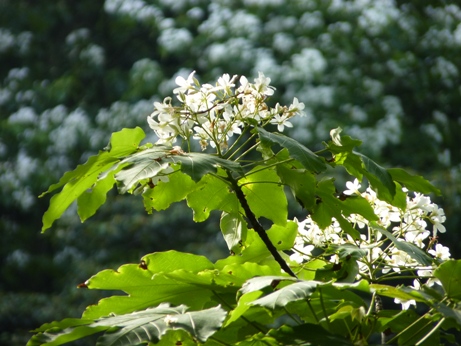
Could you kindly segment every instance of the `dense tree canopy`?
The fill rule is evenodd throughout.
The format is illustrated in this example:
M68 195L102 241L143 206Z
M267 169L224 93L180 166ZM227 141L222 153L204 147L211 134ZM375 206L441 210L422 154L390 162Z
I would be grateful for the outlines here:
M83 305L94 299L72 288L99 269L139 259L144 253L174 248L217 258L228 251L211 223L197 227L179 206L164 213L144 214L140 201L115 196L93 219L82 225L73 213L68 213L47 233L39 234L42 216L49 200L36 198L62 175L108 144L110 133L125 127L143 126L150 139L155 139L145 120L153 110L152 103L169 95L177 75L187 76L194 69L202 82L211 81L224 72L257 77L259 70L270 76L278 94L271 102L291 102L295 96L305 103L307 116L297 121L289 134L309 146L328 139L329 129L341 126L346 133L362 140L365 153L377 161L414 170L431 179L442 191L449 232L441 237L450 244L453 255L459 253L460 236L455 233L461 223L458 210L461 206L461 152L457 141L461 131L460 102L461 7L442 1L346 1L216 0L166 0L44 1L6 0L0 6L0 131L1 257L0 308L1 342L24 344L26 331L45 321L66 316L72 307L77 317Z

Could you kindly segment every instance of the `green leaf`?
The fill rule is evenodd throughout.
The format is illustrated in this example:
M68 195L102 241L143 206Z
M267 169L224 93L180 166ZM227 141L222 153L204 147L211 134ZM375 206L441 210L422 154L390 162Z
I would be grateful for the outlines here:
M418 192L425 194L435 193L437 195L441 195L441 191L421 176L411 174L402 169L398 168L392 168L387 170L391 175L393 179L401 184L411 191Z
M222 268L227 265L241 265L248 262L269 265L280 274L280 267L274 259L264 243L256 232L252 229L248 229L247 238L245 246L240 255L236 256L230 256L225 259L220 260L215 263L216 268ZM271 239L272 243L274 241Z
M185 154L177 155L169 157L173 162L180 162L182 171L187 174L197 183L205 174L217 172L217 168L223 168L236 173L241 176L245 174L239 163L232 161L220 158L214 155L202 153L189 153Z
M230 189L228 184L226 184L223 180L211 175L206 175L196 186L195 190L187 195L187 203L190 208L193 209L194 215L194 221L199 222L205 221L209 217L211 210L218 210L230 213L238 213L239 211L240 205L236 196Z
M274 223L268 231L267 229L267 233L271 241L277 250L281 251L284 250L291 250L294 244L296 237L298 234L298 224L292 221L288 221L285 226L281 226Z
M353 244L346 243L346 244L337 245L335 244L330 244L326 250L325 255L333 254L337 254L338 255L340 259L353 258L351 259L357 260L363 257L367 254L367 251L359 248L359 247Z
M84 338L107 330L107 327L103 326L90 326L84 325L82 326L78 326L74 328L62 329L54 329L37 334L32 337L27 344L27 346L56 346L66 344L70 342Z
M84 192L79 196L77 200L78 214L82 222L94 215L99 208L106 202L106 197L107 193L111 190L115 183L114 175L116 172L114 171L105 178L106 179L96 181L96 182L92 188Z
M111 136L110 142L104 150L99 152L99 156L104 153L108 153L111 155L105 155L115 158L121 158L137 150L140 142L145 136L145 132L139 127L132 129L125 128L118 132L114 132ZM75 180L75 178L83 175L87 172L88 168L85 163L84 165L80 165L73 171L66 172L58 183L51 185L48 190L40 195L39 198L63 186L70 181ZM97 155L92 157L97 157Z
M392 203L396 192L396 187L391 175L388 171L366 156L359 153L354 153L360 157L363 163L364 168L363 175L367 177L374 191L376 191L378 198L387 202Z
M245 294L252 292L257 291L270 286L274 288L282 281L293 282L293 281L298 282L300 281L290 276L271 275L267 276L261 276L250 279L243 285L240 291Z
M428 266L432 265L432 259L429 255L416 245L402 240L398 240L393 234L385 229L375 222L371 222L370 225L372 228L377 230L384 235L390 240L391 240L394 245L397 249L402 251L406 253L415 260L419 263L423 265Z
M247 228L246 223L243 218L240 214L223 212L221 216L220 223L220 228L229 250L231 250L233 254L238 254L242 251L243 244L246 239L248 229Z
M215 268L213 263L209 259L204 256L170 250L169 251L159 252L149 254L143 257L141 261L147 266L147 270L152 273L161 273L165 272L168 273L177 270L189 271L195 273L206 270L212 270Z
M456 322L459 327L458 329L461 329L461 307L459 306L454 308L450 307L443 303L437 303L436 302L435 307L443 316L447 318L451 318L456 321Z
M337 136L336 140L326 143L326 147L335 156L334 164L343 165L350 174L356 177L362 182L362 175L367 178L373 188L377 193L379 199L386 201L392 204L396 191L396 187L391 175L387 170L376 163L365 155L353 151L353 147L360 145L360 141L353 139L348 136L338 137L341 130L340 127L336 132Z
M172 329L183 329L199 341L204 342L220 328L227 314L220 306L200 311L186 312L187 307L183 305L176 307L171 307L167 304L163 304L158 307L137 312L127 315L111 317L96 322L95 325L99 324L122 328L114 332L105 333L98 341L98 345L102 346L107 345L121 346L138 344L142 342L150 341L154 342L162 338L166 331Z
M120 182L119 191L122 194L137 186L140 181L157 176L163 170L167 169L171 161L165 159L171 149L167 147L158 145L133 154L127 157L121 161L111 169L116 169L120 167L124 167L115 175L115 179Z
M291 138L279 133L271 133L267 131L262 128L258 127L257 130L262 144L268 147L268 143L276 143L285 148L289 151L291 157L292 157L299 161L303 166L305 168L314 173L320 173L326 170L326 166L325 162L323 158L317 155L297 141Z
M227 319L224 326L227 326L239 319L247 310L251 308L251 307L250 303L259 298L262 294L262 292L258 291L254 291L252 292L246 293L241 296L238 301L237 307L231 311L229 315L229 319Z
M398 345L418 345L418 342L428 335L434 327L436 321L432 320L430 315L426 315L421 317L416 314L414 310L409 309L394 315L386 321L380 329L382 331L388 330L398 335ZM422 345L431 346L440 344L440 339L439 330L436 330ZM382 320L384 318L379 318L378 321Z
M421 291L403 287L396 287L388 285L380 284L370 284L370 289L380 295L392 298L397 298L403 301L414 300L419 302L428 303L427 296L422 293Z
M116 175L116 179L121 182L120 192L124 193L130 190L143 180L157 176L161 171L165 169L170 165L180 163L182 172L190 176L196 182L209 173L215 173L219 167L244 175L241 167L238 163L220 158L214 155L202 153L185 153L172 148L161 145L156 145L143 150L127 157L117 165L125 167Z
M316 281L300 281L284 287L268 295L258 299L250 303L252 305L257 305L272 309L283 307L287 305L288 303L308 298L316 290L318 285L323 283Z
M295 326L287 326L285 325L276 330L269 331L269 335L275 337L278 342L284 345L318 345L341 346L352 346L353 344L343 337L332 334L320 326L315 324L306 323Z
M196 184L188 175L181 172L176 165L174 173L168 175L169 180L168 182L160 181L158 183L154 188L148 189L143 193L143 200L146 211L150 214L153 208L158 211L167 209L172 203L178 202L186 198L189 193L194 190Z
M441 264L434 272L434 276L440 280L445 291L447 295L450 299L461 300L461 260L448 260Z
M105 151L101 151L98 155L90 157L86 163L77 167L74 171L68 172L62 177L59 183L53 185L44 193L41 196L63 186L62 190L51 198L49 207L43 216L43 223L42 232L51 227L55 220L59 219L66 209L87 190L92 188L97 181L100 174L110 168L123 157L138 150L139 143L144 137L144 132L139 128L133 129L124 129L119 132L113 133L110 141L109 150ZM84 217L94 214L101 200L101 194L107 187L108 182L103 184L96 195L99 200L86 209L80 209ZM107 179L112 179L108 176Z
M89 306L83 314L84 318L93 319L100 318L112 314L124 314L158 305L165 302L178 305L184 303L194 309L202 309L205 303L209 302L213 292L193 284L178 281L167 276L179 269L196 274L201 271L214 269L214 265L206 257L172 251L161 253L156 253L144 257L140 265L134 264L122 265L117 271L111 270L103 270L89 279L86 284L89 289L112 290L124 291L128 295L114 296L100 300L98 304Z
M296 199L305 209L310 210L314 207L315 203L315 191L316 181L315 177L312 173L305 169L297 169L288 165L278 165L276 169L279 176L283 184L289 186L293 194Z
M281 344L275 338L266 335L261 332L260 333L253 335L238 343L235 345L242 346L278 346Z
M257 218L264 217L272 221L276 224L283 226L287 223L288 212L287 211L288 204L286 198L280 179L274 169L263 169L265 167L257 166L243 178L238 181L246 198L251 210Z
M352 214L359 214L369 220L376 220L378 219L369 203L363 198L358 196L347 198L343 201L336 197L335 196L336 190L332 179L324 179L317 184L316 195L320 198L312 214L312 219L323 229L331 225L333 216L337 220L343 230L357 240L360 236L360 232L353 228L351 224L344 216L348 216Z
M178 329L174 330L170 329L163 335L159 342L155 343L155 346L170 346L174 345L189 346L197 346L197 341L188 333L182 329Z
M280 266L277 266L275 261L275 265L264 265L252 262L241 262L239 263L223 264L230 261L221 260L216 263L215 267L222 267L220 275L227 274L232 281L232 285L239 288L243 286L246 281L257 276L281 276ZM240 257L238 256L230 256L231 259ZM287 275L283 278L292 278Z
M67 328L58 332L50 333L45 332L43 336L48 339L44 345L60 345L65 342L82 338L97 332L106 331L99 339L97 345L103 346L107 345L116 346L133 345L148 342L155 342L161 339L164 334L169 330L181 329L186 331L196 339L204 343L215 331L221 327L223 321L227 314L226 311L219 307L210 308L206 310L187 312L187 307L183 305L176 307L170 307L169 304L161 304L160 306L123 315L113 316L97 320L86 326L79 326L75 328Z

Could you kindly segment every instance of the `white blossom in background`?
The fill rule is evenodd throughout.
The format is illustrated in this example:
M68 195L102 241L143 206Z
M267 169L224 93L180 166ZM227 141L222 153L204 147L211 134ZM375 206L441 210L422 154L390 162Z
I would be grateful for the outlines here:
M79 55L80 59L87 62L91 65L99 67L103 66L105 62L105 54L104 50L101 46L94 44L90 44L81 51Z
M1 53L9 49L14 46L15 41L15 37L14 36L9 30L4 28L0 28L0 53Z
M170 52L176 52L184 50L185 47L189 47L192 43L193 38L191 34L187 29L183 28L167 28L161 32L160 36L158 41L161 47Z
M117 15L127 15L136 20L141 22L148 21L157 21L163 19L163 14L161 10L157 7L142 0L105 0L104 5L104 9L108 14Z

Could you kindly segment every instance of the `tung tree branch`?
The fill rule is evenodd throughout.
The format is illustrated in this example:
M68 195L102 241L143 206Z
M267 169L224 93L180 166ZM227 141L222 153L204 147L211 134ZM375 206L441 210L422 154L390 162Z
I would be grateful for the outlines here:
M297 278L296 274L292 270L285 261L272 243L267 234L266 231L256 218L255 214L251 210L246 199L244 194L241 188L233 177L229 171L227 171L228 178L237 197L241 205L245 212L246 217L252 227L257 233L264 243L269 251L280 266L283 270L291 276Z

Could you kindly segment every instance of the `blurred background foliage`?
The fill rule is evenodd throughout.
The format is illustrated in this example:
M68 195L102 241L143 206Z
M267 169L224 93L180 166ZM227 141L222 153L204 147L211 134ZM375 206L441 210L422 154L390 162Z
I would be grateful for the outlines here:
M306 104L307 116L298 120L289 134L314 148L329 137L329 129L341 126L348 134L364 141L360 150L385 166L402 167L426 176L443 191L443 197L435 200L445 208L448 232L440 237L443 244L450 246L452 257L460 258L461 139L461 7L450 1L368 0L99 0L0 0L0 7L0 290L0 344L23 345L29 337L28 330L46 322L67 317L79 317L84 307L100 297L97 293L77 290L76 286L98 271L137 261L143 254L173 248L218 258L228 254L215 223L193 224L189 210L182 205L175 206L166 213L145 214L140 199L111 194L107 204L91 219L81 225L74 210L69 211L48 233L40 234L42 216L48 205L49 197L38 199L38 195L63 174L105 146L112 132L125 127L141 126L150 134L145 117L153 111L152 103L170 95L176 75L186 76L194 69L202 82L210 82L223 73L238 74L254 77L260 70L271 78L278 92L273 100L288 103L296 96Z

